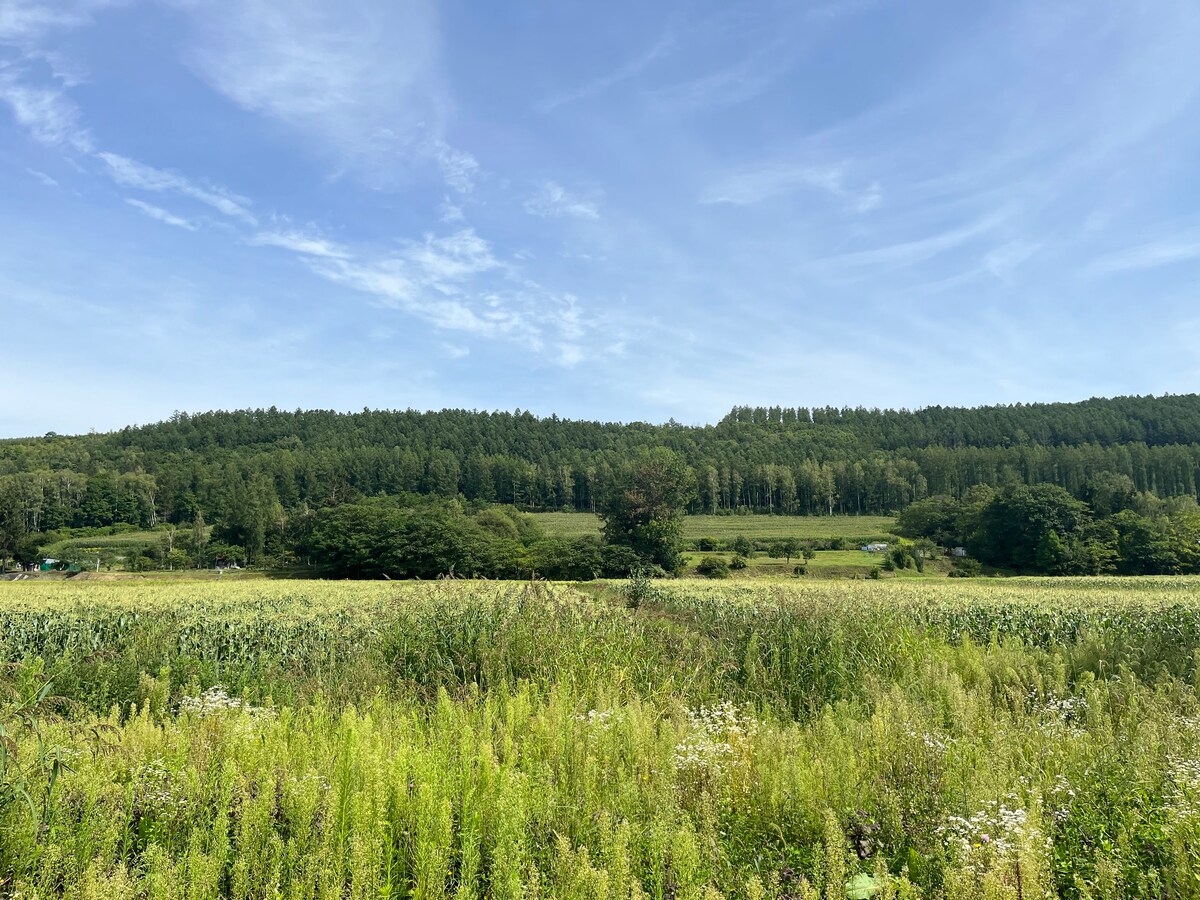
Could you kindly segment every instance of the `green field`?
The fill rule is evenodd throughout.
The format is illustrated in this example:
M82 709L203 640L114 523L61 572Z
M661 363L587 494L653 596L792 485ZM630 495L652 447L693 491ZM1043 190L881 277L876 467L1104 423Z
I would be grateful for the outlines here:
M884 562L886 554L879 553L873 554L856 549L843 551L816 551L813 559L805 560L798 555L789 561L782 557L771 557L762 552L746 559L746 569L732 573L732 577L757 577L766 576L791 577L795 566L804 564L807 577L864 577ZM950 567L946 560L928 560L925 573L919 573L912 569L883 573L884 577L944 577ZM695 568L705 557L714 557L728 561L733 557L729 551L714 551L706 552L693 551L684 554L685 565L684 576L695 575Z
M1111 579L923 581L666 582L643 588L471 582L407 583L239 582L22 582L0 587L0 896L27 898L630 898L1012 898L1194 898L1200 871L1200 579Z
M696 515L683 517L684 536L687 541L707 536L726 541L743 535L753 540L768 540L793 537L803 540L816 540L840 537L849 540L863 540L887 536L895 526L895 519L890 517L868 516L737 516ZM547 533L570 537L601 533L600 517L589 514L552 512L531 514Z

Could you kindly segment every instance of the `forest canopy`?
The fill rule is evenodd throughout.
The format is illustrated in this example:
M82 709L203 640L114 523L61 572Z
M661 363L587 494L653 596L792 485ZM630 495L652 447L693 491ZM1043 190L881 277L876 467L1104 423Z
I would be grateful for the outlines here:
M108 433L0 440L0 556L27 555L42 535L66 529L208 523L216 540L254 559L300 543L327 509L385 498L423 498L484 506L498 503L522 511L565 510L603 513L627 491L631 462L667 450L678 463L688 490L679 496L686 513L839 514L895 514L930 498L963 503L983 484L998 492L1021 486L1052 485L1088 506L1095 521L1154 502L1196 497L1200 474L1200 396L1102 398L1073 403L898 410L739 406L714 425L607 423L535 416L528 412L294 411L267 409L175 415L168 421ZM628 547L653 538L653 528L674 528L666 521L618 539Z

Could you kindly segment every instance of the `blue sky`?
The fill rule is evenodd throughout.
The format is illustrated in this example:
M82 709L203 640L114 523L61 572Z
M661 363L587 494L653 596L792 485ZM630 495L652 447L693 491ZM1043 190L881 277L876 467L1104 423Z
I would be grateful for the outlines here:
M505 4L369 0L0 0L0 436L103 430L189 411L257 406L522 409L588 419L714 422L733 404L925 406L1197 391L1200 382L1200 7L1193 0L933 3L924 0Z

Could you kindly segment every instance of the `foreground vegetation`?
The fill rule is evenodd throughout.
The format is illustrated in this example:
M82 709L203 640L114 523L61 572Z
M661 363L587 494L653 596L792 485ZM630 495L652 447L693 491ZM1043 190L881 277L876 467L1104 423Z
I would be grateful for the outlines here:
M589 590L533 583L329 584L319 582L0 584L0 648L4 661L0 732L0 896L30 897L688 897L1193 897L1200 871L1199 581L1147 578L759 584L649 583Z

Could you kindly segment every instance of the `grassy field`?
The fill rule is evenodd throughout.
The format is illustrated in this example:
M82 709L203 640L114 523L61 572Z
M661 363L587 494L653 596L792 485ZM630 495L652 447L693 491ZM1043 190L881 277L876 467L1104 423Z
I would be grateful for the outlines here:
M24 582L0 586L0 896L16 898L655 898L659 900L890 898L1194 898L1200 871L1200 580L1146 579L669 583L642 587L487 583L137 582Z
M885 561L886 555L881 553L874 554L855 549L842 551L816 551L812 559L806 560L797 555L789 561L782 557L772 557L760 552L747 559L745 569L731 573L734 578L757 577L792 577L796 565L804 564L806 577L866 577ZM924 574L911 569L880 573L886 578L944 577L950 569L949 561L940 558L926 562ZM729 561L733 555L727 551L692 551L684 554L685 564L684 577L696 575L695 568L705 557L713 557Z
M769 540L793 537L803 540L842 538L849 540L865 540L888 535L895 524L895 518L872 516L842 516L820 517L798 516L724 516L699 515L683 517L685 540L692 540L702 537L730 540L743 535L752 540ZM547 533L571 537L600 533L601 525L599 517L590 514L553 512L531 514Z

